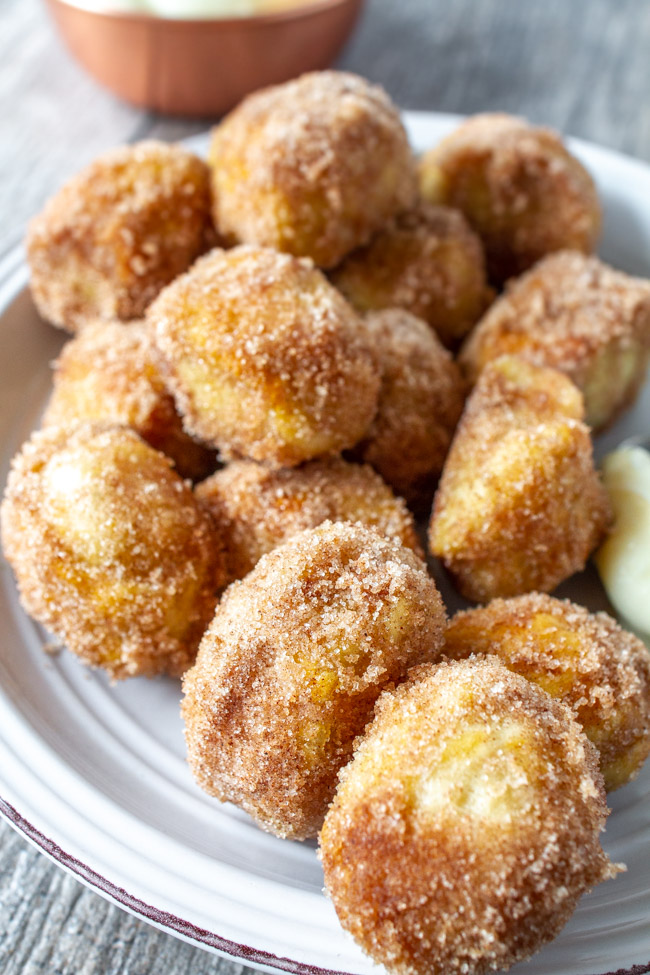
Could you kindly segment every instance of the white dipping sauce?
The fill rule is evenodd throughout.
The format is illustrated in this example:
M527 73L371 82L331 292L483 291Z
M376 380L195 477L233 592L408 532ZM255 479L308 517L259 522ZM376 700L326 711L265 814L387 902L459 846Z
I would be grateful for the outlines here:
M121 13L137 13L176 19L245 17L260 13L266 13L288 9L309 3L314 0L69 0L73 5L89 11Z
M641 446L623 446L607 456L603 464L603 478L614 511L615 521L612 531L596 556L596 561L604 586L613 605L632 626L644 636L650 636L650 453Z

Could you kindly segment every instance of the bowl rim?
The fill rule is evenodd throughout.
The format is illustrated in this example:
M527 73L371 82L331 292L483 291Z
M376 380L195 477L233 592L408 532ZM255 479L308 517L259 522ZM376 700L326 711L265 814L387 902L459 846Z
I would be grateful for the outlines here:
M297 5L281 10L226 17L170 17L147 13L111 10L90 10L74 0L48 0L52 5L68 8L91 17L115 22L119 21L136 24L169 25L183 29L191 29L195 27L219 26L225 28L237 26L243 29L265 23L279 23L305 19L332 8L351 6L362 6L366 0L303 0Z

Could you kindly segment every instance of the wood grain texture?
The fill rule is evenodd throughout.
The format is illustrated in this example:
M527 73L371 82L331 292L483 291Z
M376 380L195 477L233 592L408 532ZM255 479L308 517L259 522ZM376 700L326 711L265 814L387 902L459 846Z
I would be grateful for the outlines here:
M339 63L384 85L397 102L408 108L466 113L501 108L650 160L650 0L453 0L369 0L363 22ZM0 0L0 255L22 237L26 222L60 183L100 151L113 144L148 136L176 140L201 130L208 124L151 116L121 104L83 75L63 50L38 0ZM5 824L0 824L0 972L7 975L238 975L247 970L185 944L134 919L76 882L26 843Z

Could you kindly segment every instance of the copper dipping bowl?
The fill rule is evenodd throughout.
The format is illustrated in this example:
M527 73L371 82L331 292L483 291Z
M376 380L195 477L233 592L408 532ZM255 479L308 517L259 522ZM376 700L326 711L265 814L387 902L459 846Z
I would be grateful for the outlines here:
M165 113L194 116L220 115L231 108L246 94L263 86L285 81L304 72L325 68L334 61L357 21L364 0L311 0L303 5L280 12L224 19L172 19L138 14L91 12L64 0L47 0L48 7L71 53L95 79L131 104Z

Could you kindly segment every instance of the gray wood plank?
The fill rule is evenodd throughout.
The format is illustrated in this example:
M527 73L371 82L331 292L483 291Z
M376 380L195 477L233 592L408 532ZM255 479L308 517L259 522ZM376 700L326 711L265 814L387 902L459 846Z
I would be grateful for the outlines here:
M39 0L0 0L0 215L0 254L23 237L26 222L62 182L106 148L129 139L141 124L143 113L119 102L88 78L65 51Z
M48 860L5 823L0 820L0 971L5 975L159 975L240 975L250 970L169 936L126 913L85 887Z
M469 113L495 109L524 114L536 121L650 159L650 114L646 97L650 87L650 60L647 47L650 34L650 5L644 0L476 0L456 0L452 3L435 0L370 0L362 27L345 52L341 65L381 83L404 108Z
M358 72L384 85L396 101L407 108L468 113L491 109L511 111L650 160L650 0L414 0L369 0L360 28L342 56L340 66ZM65 52L38 0L0 0L0 254L22 236L25 223L62 181L107 146L145 136L176 140L201 130L208 123L151 116L119 103L84 75ZM117 909L51 864L4 823L0 823L0 973L11 975L241 975L245 969L176 940Z

